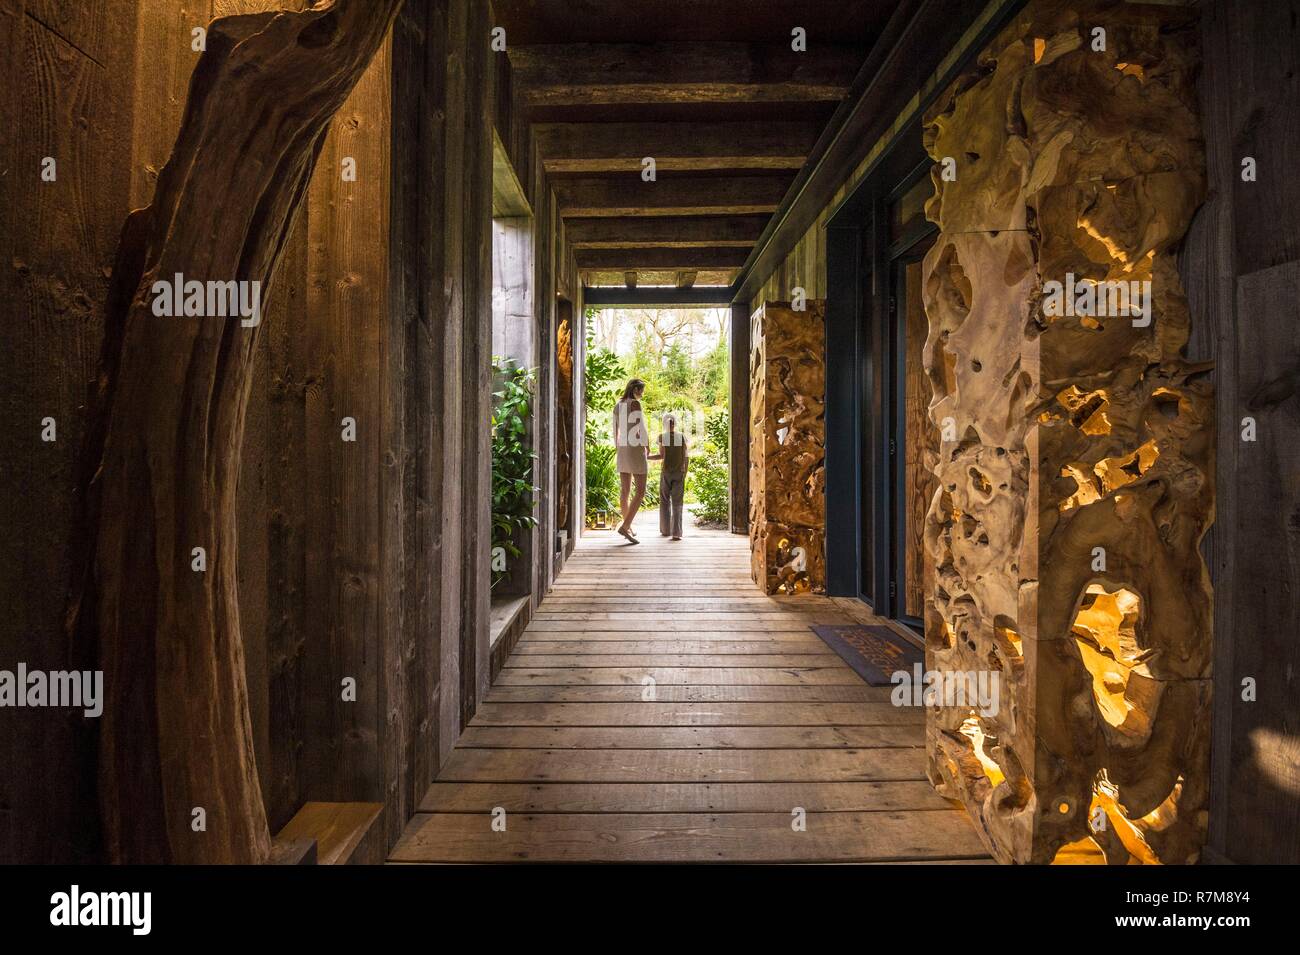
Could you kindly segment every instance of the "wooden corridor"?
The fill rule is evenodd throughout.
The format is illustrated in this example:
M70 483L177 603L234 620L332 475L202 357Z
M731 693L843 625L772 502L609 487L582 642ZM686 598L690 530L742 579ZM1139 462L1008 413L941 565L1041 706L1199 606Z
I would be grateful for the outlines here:
M750 581L746 538L691 528L679 544L659 537L653 510L636 524L643 544L632 547L610 532L587 532L390 856L392 862L991 862L965 814L934 793L926 779L921 709L893 707L887 687L870 687L807 628L814 623L850 623L853 619L826 597L767 598ZM505 810L505 831L493 831L493 809ZM799 808L807 811L805 832L793 826Z

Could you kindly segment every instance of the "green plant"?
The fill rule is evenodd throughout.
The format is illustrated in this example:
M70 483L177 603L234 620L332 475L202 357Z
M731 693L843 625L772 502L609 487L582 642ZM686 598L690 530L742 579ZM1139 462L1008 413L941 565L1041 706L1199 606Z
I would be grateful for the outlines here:
M616 460L616 450L613 446L600 443L605 423L616 400L625 371L618 357L607 348L594 348L594 336L588 330L585 369L585 399L587 412L584 438L586 490L586 511L589 522L599 510L609 514L617 513L619 492L619 479Z
M593 334L588 330L585 368L585 401L587 410L585 444L589 448L598 443L603 425L620 393L625 370L617 355L606 348L595 348Z
M729 456L729 437L730 421L728 412L722 411L711 415L706 419L704 447L699 457L692 461L688 479L698 503L694 511L697 520L706 523L725 523L729 518L729 491L730 479Z
M509 558L518 558L523 554L517 543L517 534L536 525L533 511L536 489L533 483L532 472L535 455L528 442L528 430L532 403L533 373L510 359L494 358L492 367L494 380L501 383L501 389L493 392L492 435L492 542L493 554L500 547ZM493 561L492 587L508 573Z
M616 450L612 445L591 444L586 447L586 510L589 517L600 511L610 514L617 512L619 491L619 478L616 469Z

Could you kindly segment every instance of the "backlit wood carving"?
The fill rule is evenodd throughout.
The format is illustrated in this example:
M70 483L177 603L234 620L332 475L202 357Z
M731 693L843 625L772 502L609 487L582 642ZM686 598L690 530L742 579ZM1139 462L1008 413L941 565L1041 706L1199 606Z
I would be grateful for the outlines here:
M1203 154L1193 85L1195 16L1173 6L1034 1L988 46L975 69L948 88L926 116L926 145L936 163L927 214L942 230L925 263L924 294L929 323L924 362L933 393L929 414L943 437L925 536L937 573L926 607L927 668L953 675L994 671L1000 679L995 709L949 699L927 710L930 777L942 793L963 800L996 858L1008 862L1190 863L1197 860L1206 827L1212 620L1210 583L1198 546L1213 516L1212 394L1205 367L1183 359L1190 321L1173 255L1204 193Z
M750 525L752 577L769 594L825 592L824 407L825 385L824 301L808 301L806 310L796 311L786 303L766 303L751 317L750 420Z

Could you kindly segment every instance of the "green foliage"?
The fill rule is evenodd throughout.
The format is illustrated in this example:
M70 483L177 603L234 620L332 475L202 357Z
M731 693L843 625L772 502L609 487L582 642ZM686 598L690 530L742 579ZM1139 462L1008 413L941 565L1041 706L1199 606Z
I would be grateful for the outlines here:
M492 548L502 547L509 558L518 558L522 553L516 542L517 533L536 525L533 510L536 491L532 477L534 455L528 441L534 375L529 369L519 367L513 359L493 359L493 379L501 384L500 390L493 391L492 438ZM494 569L491 582L494 587L507 573Z
M586 424L585 443L588 449L598 444L602 421L602 410L607 418L625 383L625 370L617 355L606 348L595 348L593 335L588 325L585 371L585 400L588 411Z
M703 504L695 513L705 519L726 520L729 479L726 461L728 432L729 349L723 329L705 319L633 312L619 320L632 321L631 347L616 352L594 346L595 310L588 310L587 387L588 512L595 510L603 495L591 493L592 449L601 441L609 442L608 430L611 412L628 378L640 378L647 385L640 401L652 450L660 431L662 415L667 412L679 414L679 427L698 437L693 437L686 502ZM651 508L659 506L660 463L651 461L643 505ZM717 335L717 342L705 353L691 347L689 335L693 332L698 343L701 335ZM617 504L618 478L615 459L610 462L615 509Z
M706 523L726 523L729 518L729 436L730 420L729 413L724 410L707 416L705 427L705 442L700 454L692 461L688 477L688 484L698 502L694 512L697 519Z
M595 443L586 445L586 509L589 516L600 510L612 515L617 512L619 491L619 477L616 468L616 450L613 446Z

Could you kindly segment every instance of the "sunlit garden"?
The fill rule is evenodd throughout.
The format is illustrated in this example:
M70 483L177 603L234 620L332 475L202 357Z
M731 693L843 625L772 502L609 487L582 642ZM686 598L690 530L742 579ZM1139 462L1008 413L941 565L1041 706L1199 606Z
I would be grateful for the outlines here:
M723 526L728 518L729 457L729 309L595 309L586 311L586 431L584 440L586 464L586 522L588 527L612 527L618 516L619 483L611 425L611 411L629 378L640 378L646 386L641 402L652 448L662 428L662 415L672 412L691 445L685 502L698 524ZM659 462L651 460L644 508L659 506Z

